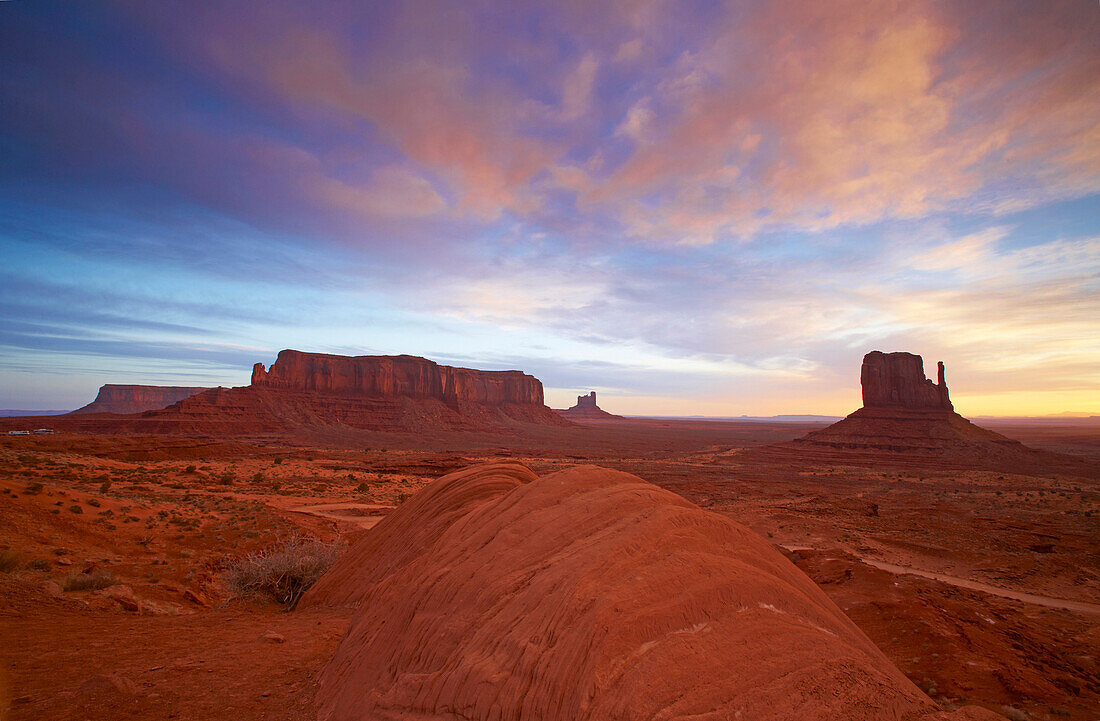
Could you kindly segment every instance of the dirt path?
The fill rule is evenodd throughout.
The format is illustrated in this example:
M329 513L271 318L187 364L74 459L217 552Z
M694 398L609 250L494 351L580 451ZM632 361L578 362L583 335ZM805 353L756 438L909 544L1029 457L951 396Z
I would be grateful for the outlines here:
M393 510L395 506L350 502L315 504L289 507L282 509L291 512L312 515L332 520L342 521L355 524L365 529L373 528L387 513Z
M959 577L891 564L871 559L861 558L862 562L875 568L896 574L909 574L943 582L955 586L1032 604L1096 615L1100 615L1100 605L1049 597L1006 589Z

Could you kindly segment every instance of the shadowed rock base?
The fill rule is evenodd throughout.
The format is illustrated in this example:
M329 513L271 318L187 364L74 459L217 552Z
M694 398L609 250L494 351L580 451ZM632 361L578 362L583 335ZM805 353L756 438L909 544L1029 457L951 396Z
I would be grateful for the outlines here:
M396 719L451 720L690 719L694 721L812 719L996 719L993 714L973 707L944 713L900 673L813 582L760 537L741 526L629 474L587 465L538 478L521 464L479 465L447 476L430 485L367 533L303 599L302 607L324 604L358 605L352 624L320 679L320 719L336 721Z

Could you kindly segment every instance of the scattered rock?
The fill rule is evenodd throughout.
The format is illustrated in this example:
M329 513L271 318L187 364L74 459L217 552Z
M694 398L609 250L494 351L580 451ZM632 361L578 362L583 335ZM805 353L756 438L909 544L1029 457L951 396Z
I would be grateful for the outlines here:
M261 637L264 642L280 644L285 643L285 637L273 631L267 630Z
M136 597L131 587L123 584L117 584L96 592L100 596L113 600L125 610L133 612L141 612L142 606L140 602Z
M63 596L63 592L60 586L55 581L50 580L44 582L41 586L41 590L49 597L59 598Z

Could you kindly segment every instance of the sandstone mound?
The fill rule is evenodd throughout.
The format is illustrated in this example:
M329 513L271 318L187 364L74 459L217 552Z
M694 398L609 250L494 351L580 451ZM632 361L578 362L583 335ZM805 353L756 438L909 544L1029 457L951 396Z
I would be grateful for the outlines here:
M589 420L620 419L623 417L606 412L597 406L596 399L596 394L593 390L590 394L578 396L576 405L564 410L559 411L564 417L575 420Z
M101 386L94 401L72 412L74 414L108 413L119 414L130 414L162 409L189 397L211 389L204 387L189 387L105 384Z
M585 465L540 478L516 463L475 466L439 479L369 531L303 599L302 605L357 604L352 624L320 679L320 718L329 720L418 719L422 721L466 720L681 719L994 719L993 714L972 708L948 715L905 678L812 581L760 537L733 522L625 473Z

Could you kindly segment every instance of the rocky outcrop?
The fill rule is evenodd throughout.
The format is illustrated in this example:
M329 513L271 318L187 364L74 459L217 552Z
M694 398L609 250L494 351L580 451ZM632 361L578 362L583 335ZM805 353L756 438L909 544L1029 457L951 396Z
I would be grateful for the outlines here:
M764 455L794 451L804 458L809 454L822 463L880 462L889 457L910 465L1000 469L1041 467L1077 469L1082 464L1068 457L1032 449L992 431L977 426L954 411L948 393L943 362L939 363L937 384L925 378L922 357L908 353L882 353L875 350L865 356L861 370L861 381L864 406L840 421L792 442L762 449Z
M453 406L465 403L497 405L507 403L543 406L543 389L540 380L519 371L484 371L440 365L424 358L413 356L343 356L283 350L268 371L260 362L255 365L252 376L252 387L328 393L377 398L398 398L435 399Z
M332 569L305 595L300 606L337 605L356 606L350 626L320 678L318 717L325 721L372 721L397 718L538 721L548 720L727 719L822 720L826 719L991 720L997 716L973 707L946 713L914 686L815 584L764 539L740 525L627 473L585 465L540 477L517 463L497 463L472 467L444 477L425 488L357 540Z
M582 395L578 396L576 405L565 410L558 411L564 416L571 419L579 420L620 419L623 417L606 412L598 407L596 401L596 392L592 391L586 395Z
M499 431L535 423L568 427L569 422L544 405L542 382L519 371L483 371L445 366L414 356L341 356L284 350L270 368L255 364L252 385L234 388L215 388L189 397L165 408L119 419L100 420L70 429L115 432L229 436L235 437L343 439L353 442L348 434L357 431L419 433L442 431Z
M861 379L863 406L878 408L932 409L953 410L945 380L945 367L942 361L938 363L938 382L934 383L925 377L922 356L904 352L883 353L879 351L873 351L865 355L861 369Z
M102 413L125 414L140 413L146 411L162 409L196 394L209 390L207 387L187 387L107 384L100 387L96 398L93 402L72 412L76 414Z

